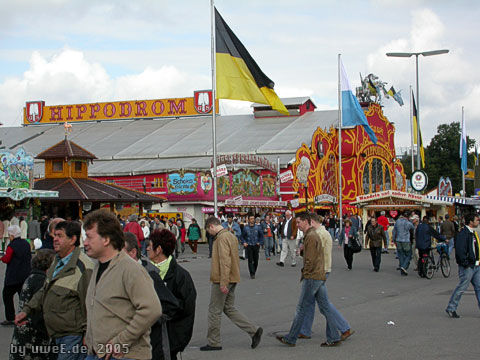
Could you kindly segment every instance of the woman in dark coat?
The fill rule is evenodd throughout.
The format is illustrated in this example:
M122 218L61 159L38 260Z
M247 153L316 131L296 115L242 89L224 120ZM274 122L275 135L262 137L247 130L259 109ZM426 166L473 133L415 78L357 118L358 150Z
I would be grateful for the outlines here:
M10 242L6 250L6 253L0 260L8 265L5 274L4 286L2 294L5 310L5 316L6 320L0 323L3 326L13 326L15 317L14 296L16 293L20 294L23 284L29 275L31 270L31 249L29 244L25 239L21 239L21 228L17 225L8 226L8 233Z
M28 316L26 325L15 327L11 343L9 360L51 360L56 359L57 354L40 352L39 349L48 349L48 345L52 345L45 326L42 313L34 311ZM46 272L54 258L55 252L49 249L38 250L32 261L32 270L30 276L26 279L19 297L19 304L21 310L24 304L28 302L38 290L42 288L46 279ZM15 349L26 351L23 353L19 351L14 352ZM36 350L32 352L32 345Z
M147 248L147 251L152 264L158 267L160 276L170 290L177 299L179 304L179 308L173 317L167 323L169 342L171 355L171 359L177 359L177 353L183 351L190 341L193 333L193 328L195 315L196 297L196 290L192 279L189 273L177 263L172 255L175 250L176 240L174 235L168 230L164 229L162 230L155 230L150 236L150 243Z
M352 269L353 261L353 251L351 247L352 240L357 238L358 234L356 228L352 226L352 223L350 219L346 219L344 222L344 226L340 235L339 241L341 246L343 243L344 253L344 257L347 263L347 269L350 270Z

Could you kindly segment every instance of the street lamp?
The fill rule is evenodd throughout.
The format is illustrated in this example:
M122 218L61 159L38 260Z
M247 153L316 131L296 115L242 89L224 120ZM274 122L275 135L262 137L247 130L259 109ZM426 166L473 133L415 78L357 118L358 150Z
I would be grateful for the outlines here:
M387 56L392 57L407 57L416 56L416 88L417 114L416 118L417 122L417 168L421 170L420 161L420 120L419 122L420 116L420 105L419 92L418 59L419 55L430 56L444 54L448 53L450 51L447 49L441 49L443 50L438 50L422 52L394 52L386 53Z

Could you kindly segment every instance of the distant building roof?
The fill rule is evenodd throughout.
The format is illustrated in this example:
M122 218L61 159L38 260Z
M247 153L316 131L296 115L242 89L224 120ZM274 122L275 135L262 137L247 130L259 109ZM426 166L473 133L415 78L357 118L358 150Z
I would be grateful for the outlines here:
M93 159L98 159L95 155L91 153L75 143L71 141L66 138L44 151L40 153L35 157L38 159L60 159L64 158Z
M305 104L308 100L309 102L310 100L316 109L316 106L311 98L307 96L308 97L300 97L282 98L280 99L282 102L286 107L291 106L299 106ZM269 105L262 104L258 103L254 103L251 105L255 110L255 108L270 107Z
M160 203L166 200L164 197L158 197L115 185L91 179L69 178L51 178L47 179L40 179L34 183L34 190L45 190L58 191L59 196L53 200L68 200L72 201L76 200L89 201L114 202L135 202Z

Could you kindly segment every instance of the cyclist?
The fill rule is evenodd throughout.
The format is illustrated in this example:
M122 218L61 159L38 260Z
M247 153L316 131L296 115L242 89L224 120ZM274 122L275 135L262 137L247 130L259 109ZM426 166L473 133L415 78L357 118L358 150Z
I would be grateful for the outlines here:
M429 224L429 220L427 216L424 216L421 223L417 227L415 234L416 243L416 247L419 251L418 270L420 277L426 277L423 270L422 261L423 257L428 256L431 248L431 240L432 236L441 242L446 240L445 236L441 235Z

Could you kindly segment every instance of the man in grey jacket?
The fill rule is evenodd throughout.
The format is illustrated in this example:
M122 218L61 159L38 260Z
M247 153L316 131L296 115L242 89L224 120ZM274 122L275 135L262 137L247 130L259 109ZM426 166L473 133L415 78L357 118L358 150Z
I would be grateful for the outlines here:
M409 214L405 213L400 215L399 219L396 222L392 234L393 241L396 245L397 249L399 264L399 268L402 276L407 276L408 274L407 270L409 266L412 256L412 247L414 227L412 223L408 219L408 215Z

